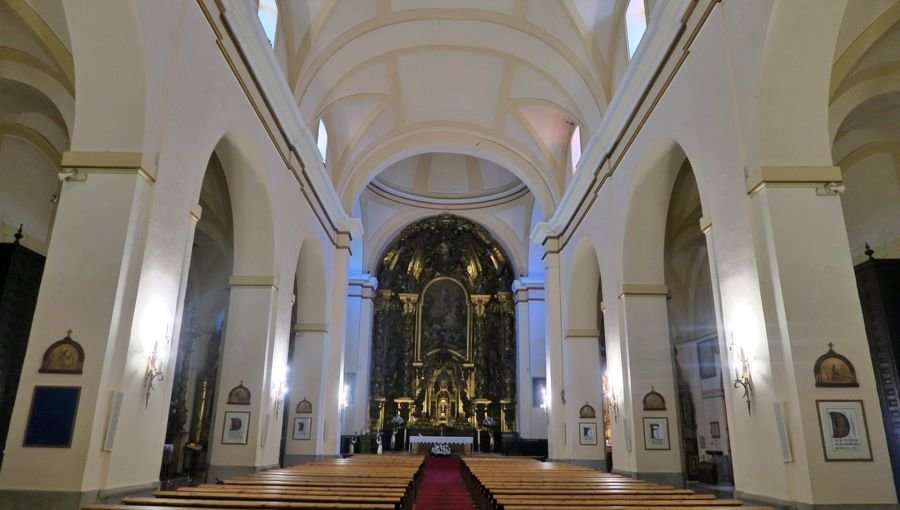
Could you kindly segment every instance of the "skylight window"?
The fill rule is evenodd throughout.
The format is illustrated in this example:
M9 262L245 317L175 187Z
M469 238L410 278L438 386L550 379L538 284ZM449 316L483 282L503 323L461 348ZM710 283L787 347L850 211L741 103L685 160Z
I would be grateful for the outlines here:
M317 137L317 145L323 161L323 163L327 163L328 132L324 123L321 119L319 121Z
M277 24L278 8L275 0L259 0L258 16L271 45L274 46Z
M630 0L627 7L625 17L627 42L629 59L632 58L647 28L647 19L644 0Z
M575 172L582 153L581 148L581 143L580 126L575 125L570 141L570 150L571 170L574 175Z

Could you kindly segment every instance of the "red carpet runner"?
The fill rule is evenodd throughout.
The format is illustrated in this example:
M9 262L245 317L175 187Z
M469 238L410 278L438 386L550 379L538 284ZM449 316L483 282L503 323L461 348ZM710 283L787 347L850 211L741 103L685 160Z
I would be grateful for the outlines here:
M414 510L470 510L474 508L474 504L469 493L464 484L460 473L461 463L459 457L430 457L425 460L425 471L414 506Z

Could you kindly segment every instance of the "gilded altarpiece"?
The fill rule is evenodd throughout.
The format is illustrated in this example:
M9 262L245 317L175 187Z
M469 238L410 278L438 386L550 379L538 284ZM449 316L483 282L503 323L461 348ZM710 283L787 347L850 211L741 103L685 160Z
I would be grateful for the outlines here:
M391 419L400 414L405 425L420 431L454 429L469 430L483 424L485 416L491 416L502 430L515 430L516 382L514 306L511 291L513 273L507 256L485 229L464 219L449 214L423 220L407 227L385 251L378 270L379 290L375 299L370 396L370 426L374 431L392 427Z

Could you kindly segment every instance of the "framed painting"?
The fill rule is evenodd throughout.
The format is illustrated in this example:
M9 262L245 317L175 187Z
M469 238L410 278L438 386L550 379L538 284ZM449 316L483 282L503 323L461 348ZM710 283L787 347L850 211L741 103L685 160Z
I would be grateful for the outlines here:
M311 436L311 418L307 417L294 417L292 439L297 440L309 440Z
M597 436L596 423L590 422L579 422L579 445L598 445Z
M248 444L250 412L244 411L226 411L224 418L222 444L229 444L244 445Z
M67 448L71 447L80 396L81 387L35 386L27 422L23 447Z
M643 417L644 441L644 446L646 450L670 450L668 423L668 418L664 417Z
M863 404L862 400L817 400L816 403L823 445L824 454L826 462L841 461L872 461L872 456Z
M814 371L816 387L859 387L858 383L855 368L849 359L833 350L833 343L828 343L829 350L824 354L818 358L814 366Z

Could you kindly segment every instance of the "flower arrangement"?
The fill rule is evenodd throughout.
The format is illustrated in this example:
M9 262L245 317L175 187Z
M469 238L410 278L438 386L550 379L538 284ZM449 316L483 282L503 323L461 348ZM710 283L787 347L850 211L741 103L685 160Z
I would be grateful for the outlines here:
M491 417L492 416L486 415L482 421L482 425L487 428L488 428L492 427L496 425L496 420Z
M399 427L403 426L405 422L403 418L403 417L398 414L391 419L391 424L395 426L395 427Z
M447 444L438 443L433 445L430 451L431 455L439 457L446 457L451 455L451 450L449 445Z

